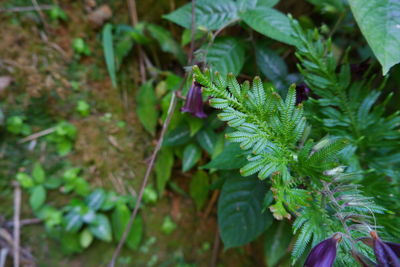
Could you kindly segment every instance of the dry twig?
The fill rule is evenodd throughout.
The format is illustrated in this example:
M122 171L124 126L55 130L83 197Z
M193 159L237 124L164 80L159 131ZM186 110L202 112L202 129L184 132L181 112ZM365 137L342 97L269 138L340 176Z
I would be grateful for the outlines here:
M17 142L21 144L23 143L34 140L43 136L53 133L56 129L57 128L53 127L33 134L22 139Z
M134 210L131 215L128 223L125 229L111 260L108 267L114 267L117 259L129 233L135 218L138 212L141 203L144 190L146 186L151 173L158 153L161 148L166 132L175 110L178 101L177 92L181 91L185 82L187 78L187 74L186 74L182 81L178 90L172 96L170 104L168 109L167 116L165 120L158 140L155 148L150 159L137 199ZM137 22L136 4L134 0L128 0L129 5L131 6L132 18L133 23ZM192 17L195 16L195 8L192 8ZM194 40L192 37L191 43L191 47L194 47ZM192 7L195 7L195 0L192 0ZM196 28L194 24L191 29ZM195 23L194 19L191 21Z
M29 7L31 6L25 7L20 7L6 8L2 8L0 9L0 13L4 13L21 12L25 12L41 10L49 10L53 8L53 6L49 5L41 5L34 7L35 6Z
M14 187L15 187L14 192L14 215L13 222L14 220L13 239L14 237L13 246L14 267L19 267L20 265L20 218L21 198L21 189L19 183L15 182Z

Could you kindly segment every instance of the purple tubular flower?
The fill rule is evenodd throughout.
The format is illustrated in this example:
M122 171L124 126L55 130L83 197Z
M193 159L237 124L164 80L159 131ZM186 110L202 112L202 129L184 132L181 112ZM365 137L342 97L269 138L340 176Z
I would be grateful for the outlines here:
M336 257L337 248L337 244L341 239L341 234L337 233L330 238L323 241L318 244L312 249L305 262L304 267L332 267Z
M208 116L204 113L203 106L203 102L202 98L201 85L195 81L194 81L191 86L188 93L184 107L180 110L183 112L188 112L192 114L194 116L200 118L204 118Z
M296 86L295 91L296 89L296 102L295 104L297 105L303 102L304 101L308 100L309 96L311 92L311 89L304 83L300 83L300 84Z
M374 253L378 264L376 265L379 267L400 267L400 260L399 262L398 257L397 253L400 251L397 251L398 247L394 246L395 243L390 243L391 245L387 244L390 242L384 242L380 239L375 231L371 231L370 234L372 238L373 244ZM391 248L391 247L395 248L396 252Z

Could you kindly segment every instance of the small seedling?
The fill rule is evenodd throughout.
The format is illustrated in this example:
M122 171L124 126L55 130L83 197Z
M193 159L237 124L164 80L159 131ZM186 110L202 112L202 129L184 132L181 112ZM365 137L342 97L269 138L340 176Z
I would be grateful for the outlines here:
M73 50L74 50L76 54L90 56L91 52L90 48L89 47L85 41L81 38L75 38L72 43Z

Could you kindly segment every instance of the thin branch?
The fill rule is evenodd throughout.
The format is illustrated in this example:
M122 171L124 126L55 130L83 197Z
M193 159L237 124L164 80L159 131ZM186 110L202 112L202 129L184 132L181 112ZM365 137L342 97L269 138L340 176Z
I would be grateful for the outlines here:
M36 7L31 6L29 7L20 7L6 8L2 8L0 9L0 13L5 13L18 12L22 12L37 11L38 9L41 10L49 10L53 8L53 6L51 5L40 5Z
M37 224L42 222L42 220L38 218L33 218L29 219L24 219L19 221L19 225L20 227L28 225ZM6 227L14 227L15 223L15 221L10 221L5 224Z
M40 8L40 7L36 0L31 0L34 8L35 10L39 15L41 21L47 33L49 32L49 27L45 19L45 17L41 9Z
M129 233L137 214L142 200L143 194L154 165L156 159L159 151L161 148L164 138L173 115L178 101L177 93L182 90L183 87L187 78L188 74L186 73L181 83L179 88L172 96L170 104L168 109L167 116L163 124L161 132L155 148L150 159L138 196L134 209L131 215L128 223L124 230L123 234L115 250L111 260L108 266L110 267L114 267L117 259L119 255ZM127 0L131 10L132 23L137 23L136 4L135 0ZM192 27L196 28L193 24ZM192 4L195 0L192 0ZM194 42L192 38L191 42ZM192 15L195 13L194 11Z
M218 226L216 229L214 243L213 247L212 256L210 264L211 267L215 267L217 264L219 251L220 241L219 235L219 231Z
M13 246L14 267L19 267L20 265L20 218L21 198L21 189L19 185L20 184L16 182L14 185L14 215L13 222L14 220L13 239L14 239Z
M111 260L108 267L114 267L117 258L119 254L131 228L140 206L144 190L146 186L155 162L155 160L160 149L166 132L169 124L174 113L175 107L176 109L177 99L176 94L173 94L168 111L168 114L163 126L161 133L156 146L153 152L143 180L136 204L129 221L120 240ZM184 81L181 85L183 86Z
M53 127L33 134L22 139L17 142L21 144L23 143L34 140L43 136L53 133L56 129L57 128Z
M141 78L141 82L143 83L147 80L146 77L145 59L144 54L143 47L142 49L141 45L138 45L137 48L139 56L140 72ZM134 27L137 25L138 21L137 8L136 4L136 0L127 0L128 6L130 12L131 22L132 26Z

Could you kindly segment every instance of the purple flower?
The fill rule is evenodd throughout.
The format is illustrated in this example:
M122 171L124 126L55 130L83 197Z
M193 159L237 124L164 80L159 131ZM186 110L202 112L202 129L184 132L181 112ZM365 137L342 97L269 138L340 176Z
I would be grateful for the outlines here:
M399 252L399 244L394 243L390 242L383 242L375 231L371 231L370 234L372 238L374 252L378 265L376 266L381 267L400 267L400 261L398 260Z
M340 233L337 233L330 238L323 241L318 244L312 249L305 262L304 267L332 267L336 257L336 252L337 244L341 239L342 238Z
M304 83L300 83L300 84L296 86L295 91L296 89L296 102L295 104L297 105L303 102L304 101L308 100L309 96L311 92L311 89Z
M195 116L199 118L204 118L208 116L204 113L203 106L203 102L202 97L201 86L198 82L194 81L193 81L192 85L189 90L184 107L180 110L183 112L188 112Z

